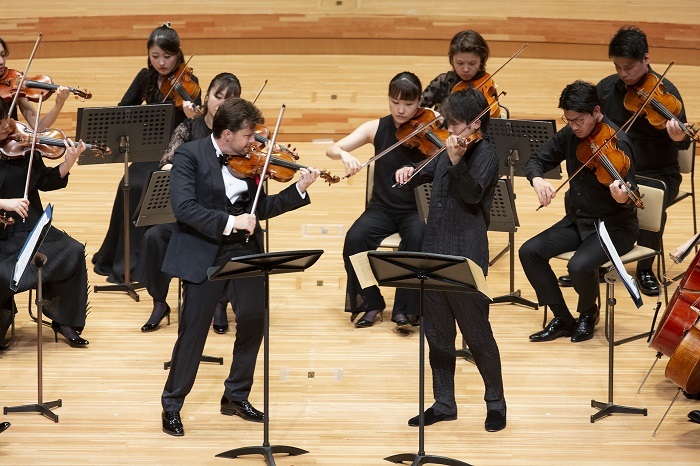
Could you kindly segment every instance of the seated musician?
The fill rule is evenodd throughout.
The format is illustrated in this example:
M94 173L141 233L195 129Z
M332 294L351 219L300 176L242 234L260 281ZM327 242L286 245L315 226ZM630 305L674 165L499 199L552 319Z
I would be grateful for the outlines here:
M617 179L607 186L601 183L592 169L585 167L570 180L570 188L565 200L566 215L562 220L524 243L518 252L525 274L536 292L539 304L549 306L555 316L544 329L530 336L531 341L549 341L561 337L571 337L572 343L591 339L600 316L596 300L599 293L598 268L609 260L597 236L594 224L598 218L604 221L617 252L621 255L631 251L639 232L636 210L621 182ZM556 194L554 187L542 177L565 160L567 172L571 175L583 164L577 157L577 148L595 134L603 123L617 130L616 126L602 114L596 87L580 80L565 87L560 97L559 106L564 112L563 119L567 124L539 149L527 162L526 172L542 206L549 206ZM578 295L578 320L573 317L565 301L549 261L560 253L576 250L568 265L568 270L574 288ZM633 161L633 152L628 138L621 131L617 136L616 146ZM633 163L624 177L628 188L636 190Z

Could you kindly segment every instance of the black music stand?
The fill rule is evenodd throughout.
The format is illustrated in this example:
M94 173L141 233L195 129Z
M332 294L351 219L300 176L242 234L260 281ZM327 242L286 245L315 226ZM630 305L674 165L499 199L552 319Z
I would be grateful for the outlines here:
M37 291L36 302L38 315L37 321L37 363L38 397L37 403L11 407L4 407L2 411L5 415L12 412L37 412L58 424L59 417L50 409L62 406L62 399L43 403L43 361L42 332L43 324L42 320L43 304L42 275L42 268L47 260L46 256L38 252L39 248L51 226L52 206L49 204L27 239L18 257L14 272L14 276L10 287L13 291L17 290L20 281L26 270L30 261L37 267Z
M135 217L134 223L136 227L149 226L175 222L175 219L170 202L169 191L169 184L170 170L153 171L148 182L144 189L143 195L139 203ZM200 359L201 362L212 362L224 365L223 357L217 357L202 355ZM182 295L181 292L181 281L178 277L178 322L180 317ZM166 361L164 364L164 371L170 367L171 361Z
M308 451L296 447L281 445L270 445L269 438L269 319L269 275L274 274L290 273L303 271L313 265L323 254L324 250L301 250L258 254L231 258L229 262L219 267L211 267L208 271L209 280L231 279L263 276L265 284L264 338L264 436L262 446L251 446L238 448L219 453L215 457L236 458L244 455L259 454L263 456L268 466L275 466L274 453L287 453L290 457L308 453Z
M137 286L131 282L130 259L130 236L129 195L130 189L128 168L130 161L142 162L159 160L168 145L172 128L173 107L170 103L162 104L78 109L77 130L76 139L104 144L111 149L111 154L98 156L92 151L85 151L78 159L78 164L96 164L124 162L124 175L122 187L123 198L124 260L124 283L94 287L94 291L124 291L136 301L139 302L139 296L136 292Z
M514 209L514 201L516 197L514 189L514 176L526 176L525 165L534 152L555 134L556 129L554 120L542 121L499 119L491 119L485 137L494 147L499 159L499 176L505 176L510 185L509 195ZM517 229L515 225L512 230L489 230L509 232L509 244L488 264L491 266L510 249L510 268L511 286L509 295L494 298L494 303L508 303L521 305L538 309L538 305L521 297L520 290L514 290L514 234ZM558 167L545 173L544 178L561 179L561 168Z
M628 276L617 252L608 237L603 222L599 220L596 224L596 229L603 248L612 264L610 271L605 274L606 285L606 311L608 315L607 319L609 356L608 361L608 402L601 402L591 399L591 406L600 411L590 416L591 424L602 418L616 413L627 414L640 414L647 417L647 409L617 405L613 403L614 387L614 309L616 302L614 295L614 284L618 281L622 281L628 290L637 308L641 307L642 301L638 290L633 289L636 285L631 277L627 280L621 279L622 273L626 278ZM632 283L628 282L631 278Z
M427 464L438 464L458 466L469 465L462 461L442 456L426 455L424 445L424 405L425 333L423 324L424 306L424 289L457 292L479 292L474 277L478 267L470 267L468 259L464 257L417 252L398 252L368 251L368 257L372 271L379 285L420 290L419 325L419 442L417 454L407 453L393 455L385 458L388 462L399 463L412 460L412 466Z

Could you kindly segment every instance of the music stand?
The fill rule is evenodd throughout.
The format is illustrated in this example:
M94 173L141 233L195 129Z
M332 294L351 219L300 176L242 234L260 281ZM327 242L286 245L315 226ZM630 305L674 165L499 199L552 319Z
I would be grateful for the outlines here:
M269 438L269 318L269 275L274 274L290 273L303 271L313 265L323 254L324 250L301 250L258 254L231 258L226 264L219 267L212 267L208 269L208 276L210 280L230 279L263 276L265 286L264 333L263 337L264 341L264 436L262 446L251 446L238 448L219 453L215 457L236 458L244 455L259 454L263 456L268 466L275 466L274 453L287 453L290 457L308 453L308 451L296 447L281 445L270 445Z
M647 409L617 405L613 403L614 387L614 309L616 302L614 295L614 285L616 281L623 281L638 309L643 304L638 290L634 290L635 285L631 277L625 280L620 277L628 277L618 254L609 238L603 221L597 220L596 229L602 246L612 265L610 271L605 274L606 285L606 311L608 315L607 323L609 332L608 337L609 356L608 361L608 402L601 402L591 399L591 406L599 410L589 418L591 423L615 413L628 414L640 414L647 417ZM628 280L632 280L631 285Z
M59 417L50 409L62 406L62 399L43 403L43 368L42 323L43 301L42 278L42 268L47 260L46 256L38 252L39 248L50 228L53 208L50 203L29 235L18 257L10 287L14 291L16 291L30 261L37 267L37 293L36 300L38 316L37 321L37 363L38 397L37 403L3 408L4 415L13 412L37 412L58 424Z
M514 176L526 176L526 163L535 152L556 133L556 129L554 120L539 121L500 119L491 119L485 137L494 147L499 159L499 176L505 176L510 183L510 197L514 208L514 201L516 197L514 189ZM508 303L521 305L538 309L537 304L520 297L520 290L514 291L514 231L504 230L492 230L496 231L509 231L509 244L488 264L491 266L510 249L511 285L510 294L494 299L494 303ZM559 166L543 174L545 178L560 179L562 174Z
M123 218L124 252L124 283L94 287L94 291L124 291L136 301L139 302L139 296L135 291L137 287L131 282L130 259L130 236L129 195L130 189L128 168L130 161L143 162L159 160L168 144L172 128L173 105L163 104L92 108L78 108L77 129L76 139L104 144L111 149L111 154L99 156L92 151L83 151L78 160L78 164L96 164L124 162L124 176L122 185L124 218Z
M167 223L174 223L175 219L170 202L169 191L169 182L170 170L152 171L149 181L145 187L135 215L136 219L134 223L136 227L150 226ZM223 357L217 357L202 355L200 359L201 362L212 362L223 365ZM178 321L180 317L181 305L181 279L178 277ZM164 364L164 371L170 367L171 361L166 361Z
M373 273L379 285L420 290L419 325L419 437L418 452L398 454L383 458L389 462L400 463L412 460L412 466L427 464L438 464L458 466L464 466L469 464L458 460L442 456L426 455L424 445L424 430L425 426L424 409L425 330L423 325L424 305L424 289L457 292L480 292L474 276L482 270L476 265L470 266L470 261L464 257L417 252L397 252L369 251L367 255ZM485 280L481 275L481 282Z

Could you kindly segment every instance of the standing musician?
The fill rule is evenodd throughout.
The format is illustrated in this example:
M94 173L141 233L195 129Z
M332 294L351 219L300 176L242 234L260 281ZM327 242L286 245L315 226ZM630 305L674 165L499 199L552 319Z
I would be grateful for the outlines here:
M596 233L594 224L598 218L604 220L613 244L620 256L631 250L638 235L638 222L635 208L620 181L616 179L608 186L599 182L594 170L584 167L570 182L571 186L565 197L566 216L559 222L525 242L519 250L520 261L527 277L537 294L539 304L549 306L555 316L545 329L530 336L530 340L536 342L553 340L560 337L571 337L572 343L591 339L600 316L595 297L599 296L598 267L609 261ZM567 173L572 174L585 163L577 158L580 143L587 145L590 137L604 125L617 129L602 113L596 88L590 83L576 81L564 88L559 100L559 106L564 112L563 119L567 124L540 148L526 163L526 172L542 206L549 206L556 194L554 187L542 177L545 173L566 160ZM578 321L572 316L557 283L557 279L549 263L550 259L565 251L577 251L567 264L574 288L578 295ZM631 143L621 131L617 136L617 146L633 163L634 159ZM629 188L636 191L634 166L631 164L624 178ZM601 165L596 170L605 170Z
M162 103L165 96L160 90L163 83L185 61L180 46L180 39L176 31L165 24L153 30L147 42L148 58L148 66L139 72L119 103L119 106ZM94 254L92 261L96 273L107 277L110 282L120 283L124 281L123 208L122 179L119 184L113 206L109 227L100 249ZM129 167L129 176L131 192L129 209L130 219L135 212L139 201L139 195L142 191L149 173L158 168L158 162L132 162ZM135 270L145 230L130 224L130 264L131 274ZM174 107L174 128L187 118L195 116L194 107L188 102L183 102L183 108ZM196 106L202 103L198 95L195 99ZM198 82L197 78L192 74L191 80Z
M486 63L489 57L489 48L487 42L478 32L471 30L467 30L457 33L451 40L448 55L452 70L438 75L423 91L420 107L440 109L440 105L449 94L460 88L475 87L487 97L487 101L497 100L495 86L486 72ZM491 115L495 117L499 117L499 107L494 105Z
M0 207L14 224L0 226L0 312L8 325L0 329L0 340L5 337L14 309L13 297L16 292L22 292L36 287L38 278L36 266L28 266L15 292L10 289L14 269L18 256L30 233L43 213L39 191L49 191L67 187L69 171L85 148L83 141L76 145L68 138L65 143L65 160L55 167L50 168L45 166L41 156L35 155L31 169L28 194L24 196L29 160L29 156L8 158L4 156L0 158ZM90 343L80 336L85 324L87 309L87 275L84 246L63 232L51 226L39 249L48 259L42 269L43 303L43 313L52 320L52 327L57 340L57 334L62 334L71 347L85 347ZM14 130L14 121L8 117L9 105L0 98L0 146Z
M162 271L161 269L170 238L175 227L174 223L154 225L146 231L133 279L145 286L154 303L153 310L147 322L141 327L142 332L156 331L163 318L169 317L170 309L166 300L172 276ZM183 143L211 136L214 116L220 104L229 97L239 97L241 93L241 86L237 77L230 73L220 73L212 79L206 94L202 111L204 117L187 119L178 126L171 137L170 143L160 162L160 168L170 170L176 149ZM217 305L213 325L215 333L225 333L228 328L226 313L226 299Z
M365 313L354 325L359 328L372 326L385 307L385 302L378 287L361 288L349 258L356 253L376 249L385 238L397 232L402 236L399 250L420 251L425 223L418 213L413 191L392 188L394 172L402 166L422 160L424 156L417 150L401 145L375 161L372 196L364 211L347 232L344 244L343 255L347 277L345 311L352 313L352 322L360 311ZM362 167L360 161L349 152L371 143L377 155L397 142L396 132L399 127L419 114L419 102L422 88L419 78L411 72L401 72L390 81L388 93L390 114L382 118L365 122L350 134L328 148L326 154L330 159L342 160L347 176L356 174ZM409 325L414 317L418 315L419 299L418 290L396 289L392 320L399 326Z
M321 173L316 168L300 169L299 181L276 195L261 196L257 212L249 213L256 194L256 183L253 178L239 179L220 163L225 155L235 157L246 156L254 141L255 125L263 123L262 113L252 104L239 98L230 98L220 104L213 120L212 136L183 144L176 149L170 180L170 198L177 222L170 241L163 266L163 272L184 279L184 302L179 323L178 338L173 349L170 372L162 394L162 424L164 433L176 436L185 435L180 415L185 398L193 386L216 303L225 290L236 314L236 338L233 350L233 360L221 402L221 414L237 415L248 421L262 422L264 415L253 407L248 399L253 382L256 359L263 336L265 281L262 277L208 281L207 268L224 264L233 257L255 254L263 252L262 235L258 220L276 216L310 203L307 189Z
M652 126L647 119L640 115L627 133L634 149L636 174L658 179L666 184L666 205L675 199L679 191L681 176L678 161L678 149L688 149L690 142L677 120L686 123L686 111L682 107L676 119L667 120L662 128ZM609 57L615 65L616 73L602 80L596 85L601 101L601 108L605 115L618 126L624 124L634 111L625 108L624 99L629 90L628 86L637 86L650 74L659 77L657 73L651 69L647 39L643 31L633 26L625 26L618 30L609 43ZM637 263L636 275L642 292L647 295L654 296L659 294L659 284L652 270L654 257ZM660 251L662 239L661 233L640 231L637 244ZM674 96L682 105L682 99L676 87L665 78L662 83L666 92Z
M38 126L38 131L43 131L54 123L70 93L69 89L65 86L61 86L57 89L55 102L53 107L45 116L40 118ZM34 126L36 119L36 110L32 103L25 97L18 97L17 105L13 110L13 114L9 117L17 121L17 108L18 108L31 128ZM4 86L3 82L9 70L6 65L6 61L9 54L9 49L4 40L0 37L0 87ZM8 92L6 101L9 103L13 100L14 95Z
M488 141L478 140L465 147L461 136L466 137L486 129L490 118L488 112L468 126L488 105L484 95L472 88L450 94L443 103L442 113L450 133L445 150L410 182L409 187L432 181L431 206L422 248L423 252L463 256L475 261L482 269L485 276L488 272L488 240L487 233L493 196L498 178L498 159L493 147ZM499 431L506 427L506 403L504 398L500 354L489 321L489 299L480 294L433 291L426 291L425 333L429 344L435 402L425 413L425 426L436 422L457 419L457 409L454 389L456 321L468 344L485 385L485 399L487 406L486 431ZM415 167L404 167L396 172L396 181L403 184L415 171ZM410 426L417 426L420 419L416 416L408 421Z

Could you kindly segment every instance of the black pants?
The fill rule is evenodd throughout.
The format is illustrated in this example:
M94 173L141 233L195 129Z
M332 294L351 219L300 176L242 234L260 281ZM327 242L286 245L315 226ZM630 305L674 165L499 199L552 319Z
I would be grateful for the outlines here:
M349 257L354 254L377 249L382 240L391 235L398 232L401 237L401 243L398 250L411 251L421 251L425 222L419 216L417 212L397 213L387 212L381 209L368 207L354 223L348 231L346 235L343 251L343 255L347 276L346 299L345 312L355 312L373 310L384 310L385 302L378 287L374 286L366 289L361 289L356 275L350 262ZM411 315L419 315L419 293L415 290L408 290L399 288L396 292L393 312L393 316L398 314Z
M171 236L175 226L174 223L156 225L147 230L144 236L139 258L134 274L134 279L145 286L150 296L156 301L165 302L167 297L170 283L173 277L166 273L161 271L162 266Z
M523 244L519 251L520 260L524 271L537 296L540 305L550 305L566 304L557 282L557 278L549 262L554 257L565 252L575 250L576 252L568 263L568 270L573 286L579 297L577 308L580 313L594 313L597 308L596 301L599 291L597 269L609 260L600 243L597 233L589 234L583 241L575 223L568 226L553 226L530 239ZM608 232L617 251L622 256L634 247L636 236L633 232L609 227ZM554 314L569 322L574 318L567 311L561 315Z
M666 186L666 208L677 197L682 179L679 174L665 174L654 172L638 172L637 175L641 175L663 181ZM659 251L661 250L662 240L662 234L659 232L652 232L644 230L640 230L637 242L638 245L647 247ZM638 262L637 267L640 270L647 270L652 268L654 260L654 256L650 258ZM661 226L665 225L667 217L666 213L664 212ZM641 180L639 184L645 184Z
M170 372L162 394L162 406L165 411L180 411L187 395L193 386L216 305L224 290L234 307L236 320L236 335L233 351L233 359L228 377L224 383L224 395L231 400L241 401L248 399L253 382L256 361L264 330L264 308L265 302L264 279L259 277L245 279L205 281L201 283L184 282L185 289L183 306L179 322L178 337L173 349ZM252 240L250 243L237 243L224 245L220 248L215 265L221 265L232 257L255 254L260 252Z

